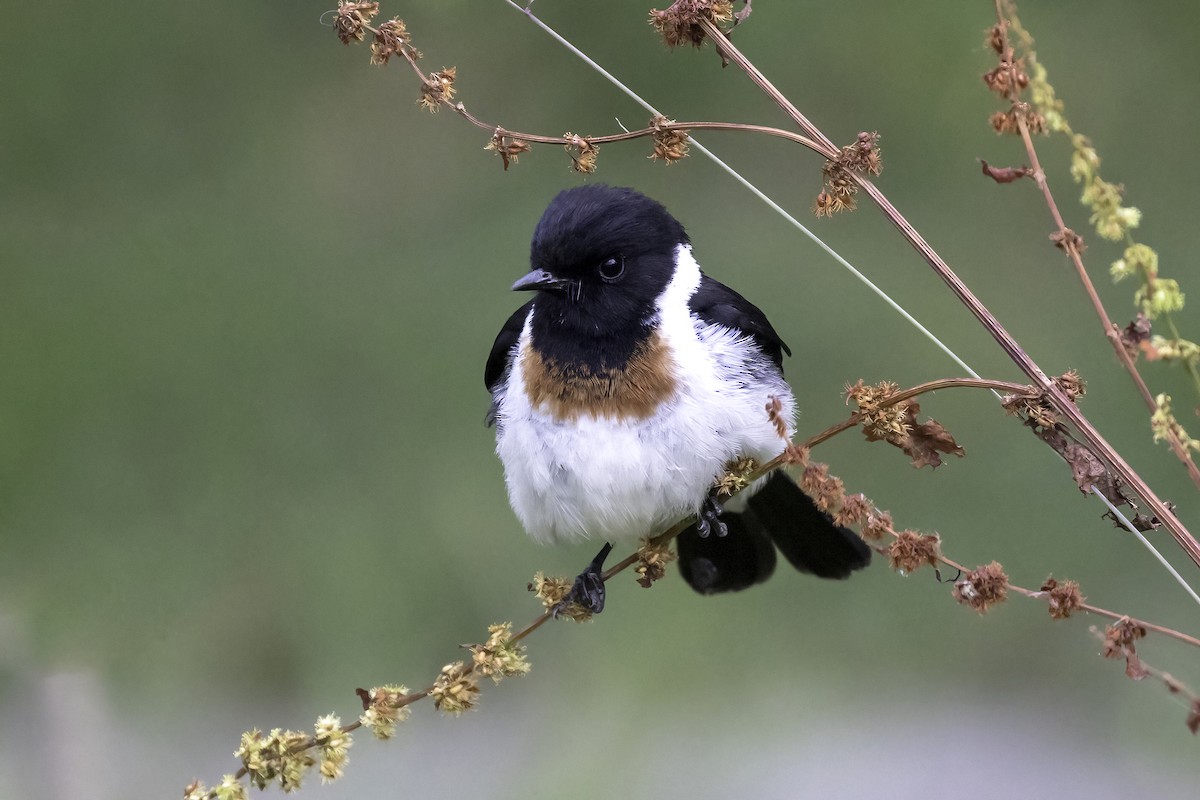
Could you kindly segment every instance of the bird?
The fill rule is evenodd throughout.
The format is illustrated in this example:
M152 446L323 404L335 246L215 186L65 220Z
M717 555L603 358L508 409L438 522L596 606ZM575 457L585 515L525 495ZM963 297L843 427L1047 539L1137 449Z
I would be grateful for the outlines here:
M564 189L551 200L534 229L530 251L530 271L510 287L534 295L504 322L486 362L484 380L492 401L485 421L496 429L496 451L503 466L510 505L530 537L542 544L600 539L605 545L574 582L567 599L596 614L604 608L603 562L616 541L654 535L690 515L695 519L677 538L678 568L689 587L704 595L744 590L772 576L778 549L796 570L838 580L869 563L871 551L857 534L838 524L782 470L758 479L722 507L711 488L739 458L765 463L784 451L794 430L795 399L783 375L783 357L792 353L761 310L732 289L701 271L685 228L662 204L635 190L596 183Z

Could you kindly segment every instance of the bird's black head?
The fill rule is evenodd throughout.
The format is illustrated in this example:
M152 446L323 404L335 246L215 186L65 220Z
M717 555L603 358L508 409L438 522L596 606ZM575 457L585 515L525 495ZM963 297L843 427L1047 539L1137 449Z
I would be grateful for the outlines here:
M553 199L537 225L531 245L531 265L534 270L515 284L513 290L537 290L536 317L572 332L593 336L604 336L634 331L652 316L656 300L673 276L677 246L689 242L682 225L659 203L634 190L594 184L564 190Z

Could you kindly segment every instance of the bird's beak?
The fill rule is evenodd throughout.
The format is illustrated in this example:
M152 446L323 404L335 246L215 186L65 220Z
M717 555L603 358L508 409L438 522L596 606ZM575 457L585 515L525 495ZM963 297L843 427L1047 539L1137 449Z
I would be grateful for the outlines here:
M564 290L570 285L571 281L559 278L545 270L535 269L514 283L511 288L514 291L543 291Z

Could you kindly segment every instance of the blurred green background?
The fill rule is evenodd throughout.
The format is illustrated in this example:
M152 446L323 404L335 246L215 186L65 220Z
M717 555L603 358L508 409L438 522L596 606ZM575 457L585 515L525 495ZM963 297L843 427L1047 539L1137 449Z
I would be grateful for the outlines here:
M577 176L557 148L536 149L506 173L484 148L489 136L448 113L422 113L407 67L370 68L366 46L344 48L321 18L332 2L133 3L38 7L0 30L0 371L0 798L173 797L194 777L218 781L243 729L309 726L318 714L356 715L355 687L398 681L421 686L496 620L528 621L538 609L523 587L535 569L574 574L596 547L542 549L528 541L507 506L480 375L495 331L519 301L506 287L525 270L531 228L554 192L589 179L634 186L663 201L689 228L700 263L762 306L796 353L787 366L810 433L844 417L843 385L858 378L914 383L959 371L806 240L700 156L669 167L647 161L647 142L603 147L595 177ZM983 618L957 606L927 571L902 579L881 563L841 585L786 573L751 593L700 599L672 575L647 593L623 576L611 589L609 610L590 626L553 625L531 639L532 675L485 691L481 710L454 721L421 704L393 744L359 736L345 780L303 790L319 797L844 797L1183 796L1198 772L1183 707L1158 686L1127 681L1119 663L1101 660L1086 618L1053 624L1039 604L1014 600ZM1049 372L1078 368L1090 382L1086 413L1196 531L1195 491L1166 449L1152 445L1144 413L1063 257L1048 244L1051 223L1032 182L999 187L979 175L977 156L1002 165L1024 161L1016 140L996 138L985 122L994 105L978 76L993 64L982 42L992 3L843 1L834 3L760 2L736 40L765 73L838 143L878 129L887 166L879 184ZM999 559L1018 583L1035 587L1048 573L1078 579L1092 602L1196 633L1197 609L1139 545L1098 518L1103 509L1077 492L1064 465L979 392L944 392L921 402L969 451L937 472L913 470L900 453L847 434L816 454L906 526L942 533L947 554L968 564ZM1093 136L1109 180L1124 182L1166 274L1200 293L1192 255L1200 166L1185 150L1200 119L1194 88L1198 9L1175 3L1062 0L1021 5L1073 125ZM457 65L461 99L481 118L527 132L600 134L642 125L647 115L501 1L387 2L380 17L403 16L429 69ZM673 117L785 124L773 107L710 50L667 52L646 24L647 3L538 0L534 11ZM1017 381L1018 373L876 211L811 224L986 375ZM818 160L785 142L709 133L701 139L804 220L821 180ZM1104 270L1120 251L1090 235L1087 259L1114 318L1132 316L1132 287L1110 285ZM1044 142L1041 154L1070 225L1086 230L1061 140ZM1197 651L1155 639L1141 648L1147 660L1200 687ZM1146 366L1153 388L1172 393L1185 423L1197 398L1174 370ZM1163 550L1197 580L1164 533Z

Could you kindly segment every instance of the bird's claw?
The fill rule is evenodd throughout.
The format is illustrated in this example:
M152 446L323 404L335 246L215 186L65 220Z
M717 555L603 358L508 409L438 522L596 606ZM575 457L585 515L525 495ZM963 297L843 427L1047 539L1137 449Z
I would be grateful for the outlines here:
M710 534L715 533L718 538L723 538L729 533L726 524L718 518L722 511L720 504L714 497L708 496L697 513L696 527L700 538L708 538Z
M557 619L569 605L574 604L593 615L601 613L604 609L606 596L604 579L602 574L604 562L613 547L607 542L590 564L576 577L571 589L565 597L554 606L551 613Z

